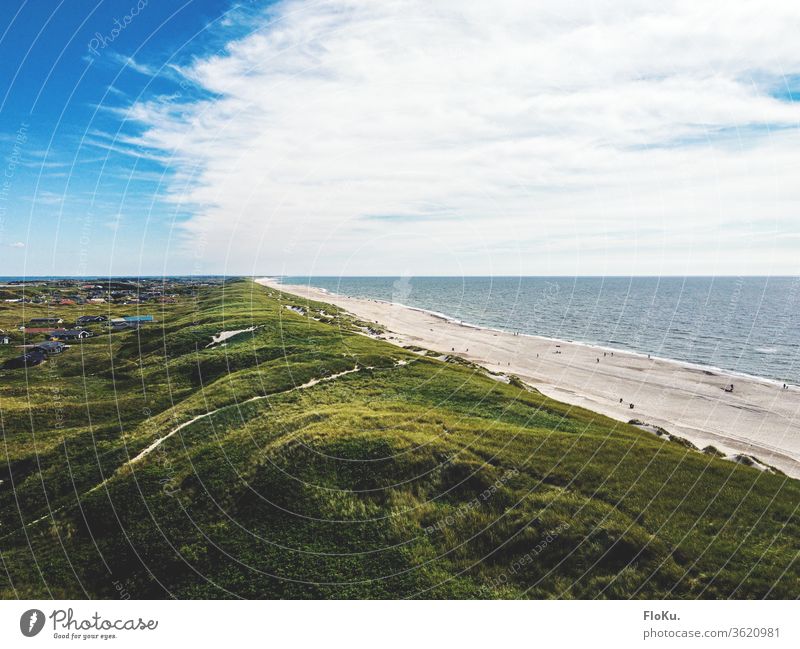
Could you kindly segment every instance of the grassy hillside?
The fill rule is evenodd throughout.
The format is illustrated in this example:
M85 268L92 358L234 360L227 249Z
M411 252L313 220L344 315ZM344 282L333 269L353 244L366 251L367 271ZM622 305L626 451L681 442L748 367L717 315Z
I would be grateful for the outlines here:
M156 308L158 323L134 332L97 335L34 369L0 371L0 420L3 436L0 484L0 597L133 598L561 597L663 597L748 598L797 597L800 482L721 460L584 410L559 403L455 359L441 360L363 335L367 327L329 305L313 304L238 280ZM0 306L0 328L9 330L22 319L20 304ZM179 426L199 416L134 463L128 461ZM251 328L220 344L207 347L215 333ZM67 305L58 311L65 319L92 311ZM20 351L9 346L0 351L0 362Z

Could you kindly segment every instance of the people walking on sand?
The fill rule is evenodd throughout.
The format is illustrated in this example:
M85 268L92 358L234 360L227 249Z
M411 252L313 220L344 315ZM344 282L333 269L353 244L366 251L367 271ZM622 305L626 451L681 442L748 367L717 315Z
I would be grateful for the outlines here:
M629 409L634 409L634 404L632 403L629 404Z
M620 404L623 403L623 398L620 398L619 401Z

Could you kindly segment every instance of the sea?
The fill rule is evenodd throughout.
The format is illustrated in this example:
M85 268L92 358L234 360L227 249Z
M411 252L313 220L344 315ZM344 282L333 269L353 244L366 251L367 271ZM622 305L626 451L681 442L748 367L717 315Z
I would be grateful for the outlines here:
M464 324L582 343L643 354L800 385L800 277L343 277L294 277L280 278L285 284L304 284L340 294L389 301L428 311Z

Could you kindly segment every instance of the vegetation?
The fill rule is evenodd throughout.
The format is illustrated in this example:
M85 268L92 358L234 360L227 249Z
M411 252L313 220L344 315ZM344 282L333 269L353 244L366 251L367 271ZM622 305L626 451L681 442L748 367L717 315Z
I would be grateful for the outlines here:
M476 366L393 346L333 306L309 302L242 280L196 290L198 294L156 307L156 323L135 331L99 334L34 368L0 371L0 412L4 459L0 473L0 597L116 598L120 589L135 598L444 598L660 598L797 597L800 483L731 462L582 409L552 401L514 379L506 384ZM10 331L23 320L23 304L0 304L0 328ZM68 321L93 310L67 304L57 314ZM216 333L253 328L217 344L208 346ZM129 460L197 416L134 463ZM24 318L53 314L25 305ZM0 363L21 351L5 345Z

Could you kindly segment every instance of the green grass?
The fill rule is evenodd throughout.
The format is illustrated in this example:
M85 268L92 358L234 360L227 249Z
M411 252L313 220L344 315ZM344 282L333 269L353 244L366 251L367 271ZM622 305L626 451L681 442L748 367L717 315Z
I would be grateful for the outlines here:
M38 368L0 372L0 406L5 460L0 469L0 593L4 597L115 598L119 582L132 597L367 598L432 597L535 598L749 598L798 596L799 482L729 462L582 409L555 402L517 382L505 385L469 363L443 362L360 334L364 325L331 306L308 302L244 281L234 281L157 308L159 322L140 331L97 336ZM131 466L126 461L183 422L210 411ZM20 304L0 305L0 327L8 330L21 320ZM222 346L206 347L215 332L257 326ZM298 391L296 385L358 367L358 371ZM88 311L79 307L58 307L65 320ZM304 306L305 316L285 306Z

